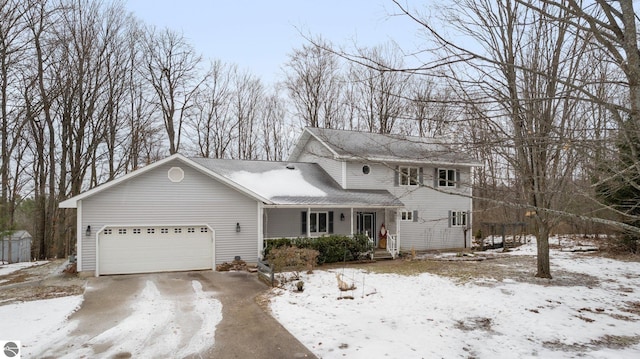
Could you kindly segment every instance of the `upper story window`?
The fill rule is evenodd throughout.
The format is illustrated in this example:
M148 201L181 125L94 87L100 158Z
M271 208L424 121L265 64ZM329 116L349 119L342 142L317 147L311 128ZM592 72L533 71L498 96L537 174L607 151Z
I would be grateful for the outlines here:
M441 168L437 169L437 176L438 174L437 181L438 187L456 187L458 179L458 172L454 169L444 169Z
M418 167L404 167L400 166L399 169L399 184L403 186L417 186L419 183L418 179L419 171Z
M364 165L362 168L362 173L366 175L370 173L370 169L371 170L369 165Z

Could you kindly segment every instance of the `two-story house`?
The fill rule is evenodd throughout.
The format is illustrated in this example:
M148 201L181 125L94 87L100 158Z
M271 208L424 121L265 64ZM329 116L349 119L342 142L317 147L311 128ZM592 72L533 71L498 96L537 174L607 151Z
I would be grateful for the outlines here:
M399 251L465 248L471 246L471 169L478 164L464 154L454 151L443 140L306 127L287 162L189 158L176 154L62 202L60 208L77 208L77 250L78 270L96 275L204 269L214 269L215 265L239 257L248 262L257 262L265 242L271 238L292 237L315 237L331 234L365 234L378 246L385 247L394 257Z

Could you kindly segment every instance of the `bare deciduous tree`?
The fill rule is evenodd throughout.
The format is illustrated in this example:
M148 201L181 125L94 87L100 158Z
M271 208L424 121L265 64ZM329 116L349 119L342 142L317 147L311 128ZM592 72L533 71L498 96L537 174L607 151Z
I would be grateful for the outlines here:
M159 32L152 28L146 34L144 42L145 66L143 74L154 88L156 97L155 102L161 111L168 142L170 155L178 152L180 148L181 138L184 122L193 103L193 95L204 80L198 73L201 58L182 36L173 31L165 29Z
M284 85L300 119L305 126L332 128L338 128L343 119L340 117L342 96L341 91L343 81L340 74L340 63L338 57L333 53L325 49L330 46L323 39L317 40L320 45L303 45L301 49L296 49L289 55L289 59L285 66L287 70L285 76Z
M390 46L384 47L380 46L372 49L361 49L359 56L363 58L367 58L369 62L366 67L358 63L352 63L350 67L350 80L353 87L350 105L354 107L357 121L363 121L356 126L362 130L381 133L392 133L397 120L405 114L405 101L408 82L408 74L398 71L390 71L390 69L403 68L402 59L398 56L395 48Z

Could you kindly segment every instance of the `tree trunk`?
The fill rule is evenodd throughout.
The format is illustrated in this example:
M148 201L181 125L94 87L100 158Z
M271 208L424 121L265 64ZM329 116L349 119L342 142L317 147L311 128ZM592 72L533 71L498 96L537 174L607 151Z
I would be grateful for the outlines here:
M550 268L549 243L549 237L550 229L546 223L542 223L538 223L539 226L537 238L537 272L535 276L539 278L543 278L552 279Z

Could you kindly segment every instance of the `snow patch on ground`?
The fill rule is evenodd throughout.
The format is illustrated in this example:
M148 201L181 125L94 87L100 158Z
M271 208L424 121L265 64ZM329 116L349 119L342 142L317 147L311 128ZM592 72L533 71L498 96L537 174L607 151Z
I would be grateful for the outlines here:
M0 306L0 340L19 340L24 348L32 349L41 347L46 348L53 342L50 335L59 329L71 314L79 308L83 300L83 296L70 296L50 299L11 304Z
M302 293L294 291L295 282L285 289L275 289L271 307L275 317L319 358L422 357L459 357L504 358L527 357L560 358L575 356L590 358L640 358L640 310L640 264L552 250L552 269L569 271L597 278L595 286L554 285L553 281L542 280L538 283L523 283L508 279L501 281L484 278L461 284L447 278L426 273L414 276L369 273L353 268L318 271L302 277L305 289ZM335 274L342 274L346 282L355 284L355 291L341 292L338 288ZM510 255L535 255L535 240L513 251ZM354 299L338 299L347 295Z

